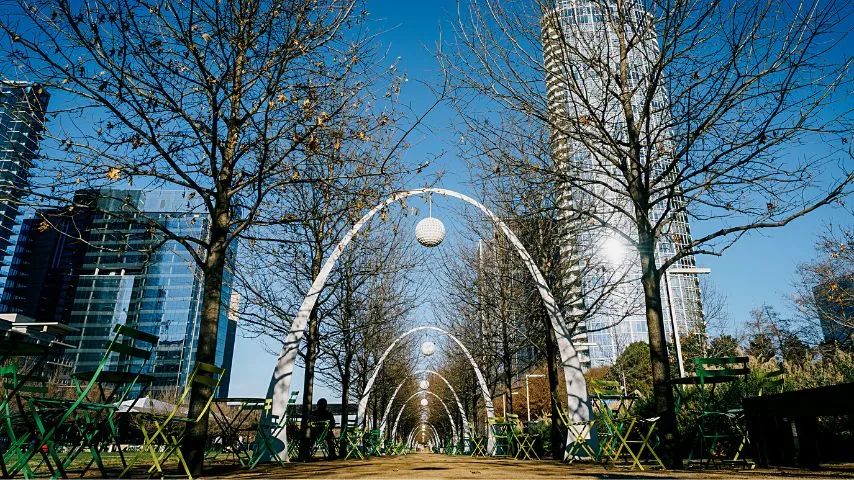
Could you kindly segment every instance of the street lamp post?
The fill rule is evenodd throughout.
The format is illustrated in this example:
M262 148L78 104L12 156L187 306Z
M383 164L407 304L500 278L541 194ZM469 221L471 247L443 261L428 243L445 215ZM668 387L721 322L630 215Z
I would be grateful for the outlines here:
M527 417L527 421L530 422L531 420L530 412L529 391L529 378L543 378L546 376L543 374L525 374L526 397Z
M506 402L507 392L503 390L502 395L502 409L503 415L506 419L507 414L506 409ZM517 391L511 391L511 395L517 395L521 393Z
M679 331L675 316L675 311L673 303L673 297L671 290L670 274L707 274L711 272L709 268L686 267L671 267L666 270L663 277L664 281L672 332L674 340L674 344L677 356L677 361L681 378L686 376L681 346Z

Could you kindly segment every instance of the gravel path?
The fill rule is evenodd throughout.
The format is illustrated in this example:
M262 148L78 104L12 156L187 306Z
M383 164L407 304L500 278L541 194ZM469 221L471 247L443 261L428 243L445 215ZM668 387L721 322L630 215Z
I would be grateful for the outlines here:
M475 478L498 479L549 478L623 479L634 478L664 478L715 479L745 478L750 479L785 478L833 479L846 478L854 479L854 465L836 466L818 471L790 469L723 470L647 471L632 471L620 466L605 468L599 465L579 464L568 465L549 460L537 461L519 461L507 459L474 458L463 456L449 456L434 454L412 454L404 456L383 457L360 461L345 460L327 461L315 461L308 463L293 463L285 467L260 467L251 471L221 467L207 470L208 478L309 478L314 480L328 478L341 479L360 478L383 479L449 479L453 480Z

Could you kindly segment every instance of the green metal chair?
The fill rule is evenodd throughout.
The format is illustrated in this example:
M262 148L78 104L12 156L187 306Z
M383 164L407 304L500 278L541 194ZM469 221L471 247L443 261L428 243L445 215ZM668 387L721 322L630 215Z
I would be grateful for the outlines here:
M286 451L287 458L282 458L277 449L279 433L288 428L296 414L296 402L300 391L291 391L285 411L285 415L282 420L269 413L272 409L272 399L265 399L264 413L257 425L255 446L249 464L250 468L255 468L261 461L269 460L282 466L297 454L298 442L291 441L293 437L288 435Z
M363 460L365 458L362 450L363 448L363 440L365 433L361 428L348 427L344 433L346 445L346 451L345 460L350 458Z
M726 411L732 432L731 437L740 438L739 444L735 451L732 461L738 461L745 448L751 443L748 428L747 430L746 419L742 408L737 408ZM776 393L782 393L784 386L784 371L783 368L758 374L759 386L757 396L762 396L765 392Z
M221 455L227 458L233 458L235 463L245 467L252 463L254 450L258 450L241 440L254 434L263 449L263 443L258 435L259 423L264 412L267 408L268 399L258 398L215 398L212 403L213 407L211 414L219 433L205 454L205 462L216 462ZM212 429L209 429L209 436L213 436Z
M373 429L366 432L363 438L364 449L365 451L365 456L381 456L382 454L381 448L383 441L383 435L381 430L377 429Z
M489 427L493 433L494 445L492 451L488 453L494 456L504 456L508 457L512 455L512 448L513 444L512 433L512 427L507 421L506 417L495 417L489 421Z
M6 465L10 464L14 465L20 459L27 456L26 448L37 430L26 410L26 400L24 396L35 396L43 398L48 394L47 380L42 377L26 376L22 377L18 375L18 366L14 364L0 366L0 379L3 390L3 396L0 400L0 414L3 418L3 428L9 444L0 455L0 472L3 478L10 478L11 474ZM25 463L20 471L25 478L34 478L35 474L29 463ZM48 460L45 452L41 452L43 464Z
M515 459L540 460L536 452L536 442L540 437L534 434L526 433L518 415L512 414L507 416L508 421L511 425L511 430L513 441L515 448Z
M595 419L584 421L572 421L559 400L553 397L558 415L557 421L566 429L568 433L572 433L574 440L566 446L565 462L572 463L577 460L591 459L598 460L598 456L590 443L591 438L595 422Z
M330 454L330 453L326 443L326 438L329 433L329 421L314 421L309 422L310 434L311 438L313 438L313 442L310 453L310 456L314 456L318 451L322 452L327 458Z
M470 456L487 456L487 439L484 435L479 435L471 425L469 427L469 434Z
M713 462L737 462L747 441L743 412L740 408L722 411L714 406L715 389L718 384L733 382L742 378L750 372L747 357L712 357L694 359L694 367L699 387L702 411L698 419L698 429L693 448L688 461L693 461L697 455L701 464L709 465Z
M120 446L117 426L113 418L120 404L134 392L145 388L154 378L144 373L158 340L158 336L118 323L113 329L114 335L107 345L98 367L92 372L76 372L72 376L75 400L52 399L36 396L27 398L28 411L33 420L32 438L37 438L46 465L53 475L67 476L66 470L83 450L91 452L91 459L84 468L83 475L95 463L103 476L110 476L102 460L102 449L108 445ZM37 452L31 450L27 455L21 456L8 472L13 476L24 468ZM123 370L111 370L106 368L115 356L125 359ZM71 438L80 437L80 442L66 445L64 451L58 448L65 437ZM120 447L118 452L124 466L125 459ZM92 401L89 397L90 393L96 393L98 397ZM105 384L110 384L113 388L105 388Z
M209 387L212 392L216 391L225 373L225 369L207 363L197 362L196 366L187 380L187 384L172 411L167 415L147 414L142 416L147 422L139 422L140 430L145 440L141 450L127 465L118 477L125 477L136 464L146 455L150 456L152 460L152 465L148 470L149 475L158 472L160 476L164 476L164 469L165 463L172 455L176 456L188 478L192 479L192 475L180 448L181 443L191 427L200 422L209 410L214 396L210 397L199 415L192 417L180 415L185 408L183 404L187 400L194 385L199 384ZM147 424L153 425L153 430L147 429Z
M643 460L654 461L661 468L665 467L653 448L657 445L656 429L658 418L642 418L633 414L631 410L633 403L640 395L625 393L618 382L606 380L591 382L592 392L591 398L594 405L594 422L599 442L599 452L594 458L604 462L616 462L621 459L631 462L630 468L645 469ZM575 448L573 454L578 452L580 446Z

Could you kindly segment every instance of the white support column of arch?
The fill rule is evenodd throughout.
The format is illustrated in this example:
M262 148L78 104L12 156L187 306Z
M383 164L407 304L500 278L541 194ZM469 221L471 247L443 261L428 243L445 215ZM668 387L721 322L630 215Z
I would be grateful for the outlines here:
M441 442L440 437L437 430L432 424L428 424L432 432L432 440L435 446L437 447L441 445Z
M399 391L406 382L410 380L410 376L407 376L404 380L399 383L389 401L383 414L379 428L383 434L384 432L385 434L387 417L393 403Z
M422 188L395 193L365 214L345 235L336 247L313 282L294 319L272 376L267 398L272 398L272 407L268 414L284 418L299 343L305 332L309 316L338 258L356 234L372 217L392 203L408 197L433 193L461 200L474 206L490 218L504 234L519 254L535 281L556 335L566 382L567 410L572 421L584 421L590 418L586 387L577 353L571 342L571 331L567 325L543 276L533 259L512 231L493 212L476 200L455 191L438 188ZM284 454L287 450L286 428L276 432L279 442L276 446L279 453ZM568 447L574 439L573 429L569 429L566 444ZM570 312L574 317L578 312Z
M397 386L387 405L381 420L380 429L384 434L387 424L387 419L396 397L400 389L410 377L424 373L431 374L437 376L444 381L454 397L460 412L462 425L460 431L461 438L468 438L468 420L461 402L455 390L447 379L437 372L425 369L423 370L418 370L413 372Z
M417 432L416 430L412 430L406 438L406 444L407 448L412 449L412 445L414 442L415 435Z

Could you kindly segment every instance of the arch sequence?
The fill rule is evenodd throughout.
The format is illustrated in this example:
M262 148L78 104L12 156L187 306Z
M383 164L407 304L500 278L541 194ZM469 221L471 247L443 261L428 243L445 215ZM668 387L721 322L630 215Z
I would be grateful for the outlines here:
M268 415L284 418L299 343L305 332L309 317L330 274L342 252L358 232L372 217L392 203L408 197L429 194L436 194L458 199L476 207L496 225L514 247L534 279L556 336L565 378L567 398L567 411L572 421L587 421L590 417L586 386L577 352L572 343L572 332L565 322L562 314L542 274L533 259L516 236L502 220L483 204L461 193L441 188L420 188L395 193L369 211L347 232L326 261L315 279L295 316L273 373L267 395L273 400ZM286 429L278 429L275 434L279 441L277 447L286 459L287 443ZM573 429L568 429L566 446L571 445L575 439ZM570 312L574 319L579 317L579 310L573 308ZM570 299L569 305L576 305L575 299Z
M406 406L410 400L423 393L427 393L437 398L444 408L448 416L452 431L452 435L455 440L458 440L457 432L454 420L450 413L450 411L444 401L436 394L428 390L423 390L413 394L403 402L396 418L391 434L391 438L394 438L396 434L398 423Z
M460 412L462 425L460 434L462 438L467 438L469 425L468 420L461 402L455 390L447 379L437 372L425 369L423 370L418 370L413 372L397 386L387 405L381 420L379 429L384 433L386 428L387 419L396 397L400 389L410 377L424 373L431 374L437 376L444 381L454 397Z
M372 388L375 381L387 356L391 353L396 345L403 339L419 331L435 331L443 334L455 342L465 354L473 368L483 395L487 411L487 417L490 419L494 418L494 409L484 377L480 368L469 351L462 342L445 330L437 327L429 326L422 326L413 328L397 337L387 348L375 366L369 378L359 402L357 413L357 423L364 428L367 420L366 415L367 406ZM458 405L462 408L456 393L454 392ZM453 391L453 389L447 381L442 378L451 389Z

